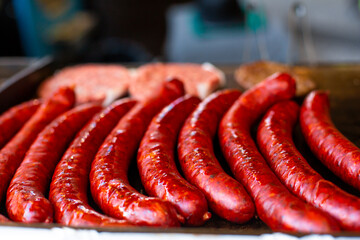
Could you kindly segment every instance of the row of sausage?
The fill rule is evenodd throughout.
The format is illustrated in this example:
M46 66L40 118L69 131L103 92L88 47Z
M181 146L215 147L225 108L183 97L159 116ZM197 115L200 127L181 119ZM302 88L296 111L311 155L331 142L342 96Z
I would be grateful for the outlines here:
M243 93L237 90L224 90L213 93L202 101L197 97L184 94L183 84L176 79L165 82L152 98L139 102L129 98L117 100L104 109L98 103L86 103L74 107L75 95L71 88L63 87L47 99L30 101L11 108L0 116L0 199L6 199L6 214L11 220L1 215L0 221L59 223L72 226L150 226L173 227L182 225L193 226L203 225L211 216L210 211L229 221L240 224L248 221L256 215L272 229L278 231L315 232L320 233L335 232L341 230L360 231L360 199L342 190L316 173L296 149L292 139L292 129L299 118L304 136L316 156L331 170L345 181L359 189L360 150L336 130L329 117L329 105L326 92L314 91L307 96L299 112L299 106L292 100L296 88L294 79L289 74L281 73L272 75L259 84ZM142 184L149 197L139 193L129 184L128 172L131 161L136 158ZM234 179L224 172L214 154L213 139L218 137L222 152L232 172ZM94 210L89 203L88 192L89 184L92 197L103 213ZM255 141L251 135L251 127L262 116ZM179 161L184 178L178 171L175 161Z

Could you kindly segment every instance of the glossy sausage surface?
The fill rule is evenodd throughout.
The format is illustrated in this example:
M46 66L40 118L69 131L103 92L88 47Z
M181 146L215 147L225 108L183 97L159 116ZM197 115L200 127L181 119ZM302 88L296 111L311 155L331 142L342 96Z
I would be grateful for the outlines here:
M61 160L55 169L51 184L49 198L54 207L54 216L55 222L71 226L127 226L131 225L127 221L115 219L99 213L92 208L89 204L87 195L89 182L89 175L91 164L98 149L106 137L115 126L120 119L135 105L136 101L129 99L122 99L113 103L102 111L94 116L90 122L79 132L63 156Z
M31 100L20 104L13 107L1 114L0 119L0 149L13 137L30 118L34 114L41 104L41 100L35 99L36 100Z
M258 130L257 136L259 148L267 161L278 177L287 187L291 191L305 201L328 213L337 220L339 224L343 229L350 230L360 230L360 199L344 191L332 183L324 179L312 168L298 151L293 143L292 136L293 129L298 119L299 106L294 101L285 101L277 104L270 108L260 123Z
M53 172L57 164L68 145L76 134L96 112L100 111L102 107L98 104L91 103L78 106L62 114L53 121L41 131L27 152L23 161L17 170L8 188L6 202L6 206L9 217L14 221L30 223L43 222L48 223L53 221L53 209L51 204L45 196L48 190Z
M310 148L317 158L334 173L342 179L342 180L360 190L360 149L346 138L346 137L337 130L331 119L329 110L330 106L327 92L321 91L312 91L306 98L301 106L300 117L300 123L303 134Z
M51 98L44 100L44 102L30 119L26 123L21 129L0 151L0 199L4 198L9 184L16 170L21 163L27 151L40 132L55 118L72 107L75 102L75 95L73 89L64 86L54 93Z
M251 198L240 183L225 173L215 156L213 146L213 142L217 129L219 123L223 115L234 102L240 96L241 92L237 90L223 90L212 94L201 102L194 112L188 118L183 126L179 136L178 151L180 165L187 180L199 188L205 195L209 203L211 210L221 217L230 221L237 223L243 223L249 220L254 216L255 208Z
M326 214L312 206L304 202L290 193L287 189L279 180L269 167L257 148L250 134L250 129L253 123L270 107L277 102L289 99L293 97L295 93L295 84L294 79L287 74L283 73L281 74L274 74L253 88L245 92L232 106L222 119L219 128L219 139L222 150L227 161L235 177L243 184L254 200L257 212L260 218L273 230L324 233L338 230L339 228L335 221Z
M161 112L154 117L149 126L141 142L138 152L137 163L142 183L146 191L149 195L159 197L174 204L177 210L185 219L185 224L195 226L201 225L211 217L208 211L207 201L201 191L186 181L180 174L176 166L174 152L176 148L177 138L180 129L188 115L193 111L200 101L200 99L191 95L187 95L177 99L164 108Z
M105 213L113 217L126 220L134 224L146 226L179 226L176 210L172 204L157 198L148 197L141 194L130 185L128 179L128 171L131 160L135 157L140 142L151 120L161 109L172 101L184 94L183 84L178 80L174 79L173 80L165 82L159 92L151 99L137 104L122 118L102 144L92 164L90 175L91 190L93 197L96 202Z

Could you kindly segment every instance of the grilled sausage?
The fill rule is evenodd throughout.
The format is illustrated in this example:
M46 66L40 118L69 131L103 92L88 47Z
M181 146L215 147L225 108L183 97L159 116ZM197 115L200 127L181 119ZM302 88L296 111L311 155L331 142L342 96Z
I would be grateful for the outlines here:
M110 132L121 118L125 114L133 107L136 102L130 99L122 99L115 102L93 117L93 119L79 132L63 156L61 160L55 169L50 188L49 199L54 207L54 217L56 222L67 225L74 226L127 226L131 224L124 220L114 219L99 213L90 207L88 200L87 193L89 181L88 180L91 164L99 147Z
M339 224L343 229L350 230L360 230L360 199L342 190L332 183L324 179L315 171L310 166L300 153L296 149L292 139L292 130L298 118L299 107L294 101L284 101L273 106L266 114L259 126L257 134L258 145L263 155L275 173L288 189L303 200L328 213L337 220Z
M42 101L35 99L37 100L32 100L22 103L11 108L5 112L0 116L0 149L13 137L30 118L36 111L39 107Z
M219 139L222 150L231 170L236 178L243 184L254 200L258 215L268 226L274 230L308 232L327 232L339 230L339 228L335 221L326 214L312 206L304 202L290 193L271 170L257 149L256 145L251 136L250 129L255 120L259 118L270 106L279 101L289 99L293 97L295 93L295 81L286 73L272 75L264 81L247 91L235 102L222 119L219 128Z
M300 123L303 134L310 148L317 158L334 173L342 179L342 180L360 190L360 149L352 143L336 129L330 117L329 108L329 103L328 94L323 91L312 91L306 98L301 106L300 117Z
M199 190L189 183L181 176L176 167L174 153L176 147L177 137L181 127L188 115L193 111L200 101L200 99L189 95L177 99L171 103L155 116L149 126L141 142L138 152L137 163L142 183L147 193L152 196L157 196L174 204L177 210L185 219L185 223L188 225L198 226L204 224L211 216L208 210L207 202L203 194Z
M251 198L240 183L225 173L215 156L212 142L216 134L217 128L222 116L240 95L240 91L236 90L222 90L214 93L205 99L188 118L183 126L179 136L178 151L180 165L187 180L199 188L205 195L209 203L211 210L221 217L230 221L237 223L243 223L254 217L255 208Z
M105 140L98 152L92 164L90 175L91 192L95 201L105 213L113 217L121 219L125 219L134 224L149 226L178 226L179 224L174 206L170 203L156 198L146 197L135 190L128 182L127 174L131 160L135 157L138 146L145 132L147 127L154 115L158 113L161 109L172 101L184 94L183 84L174 78L172 81L165 82L163 86L157 94L151 99L137 104L123 117Z
M48 189L53 172L64 151L75 135L95 113L101 110L101 105L91 103L81 105L59 116L41 131L27 152L23 161L17 170L9 186L7 193L6 205L9 218L15 221L28 223L43 222L48 223L53 221L53 209L51 203L44 197Z
M44 102L30 119L26 123L18 133L1 149L0 154L0 199L6 196L5 195L8 185L16 170L22 161L28 149L40 132L54 119L59 115L72 107L75 101L74 91L71 88L65 87L57 90L52 97L44 101Z

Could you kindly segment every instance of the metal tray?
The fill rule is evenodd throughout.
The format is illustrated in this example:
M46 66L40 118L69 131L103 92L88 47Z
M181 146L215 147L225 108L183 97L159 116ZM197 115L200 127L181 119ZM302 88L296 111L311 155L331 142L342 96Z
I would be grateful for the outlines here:
M360 65L356 64L344 64L339 65L299 66L295 66L308 74L315 82L318 89L328 90L330 93L332 119L340 131L360 148ZM229 235L227 234L244 235L258 235L273 232L257 217L244 224L234 224L220 218L213 213L213 217L204 225L200 227L160 228L133 227L129 228L89 228L99 231L119 232L158 233L179 233ZM24 70L7 80L0 88L0 110L1 112L11 106L30 98L34 97L38 86L44 79L52 74L57 69L51 58L45 58L38 61L37 64ZM309 162L311 166L315 169L325 178L333 182L345 190L359 197L360 197L360 192L343 182L323 166L315 157L311 152L306 144L298 126L294 130L294 141L299 150ZM215 65L224 72L227 78L227 88L236 88L241 89L234 80L233 74L238 65ZM130 183L141 192L144 192L136 167L136 161L134 161L130 168ZM30 224L11 223L3 225L37 228L49 228L61 226L57 224ZM225 170L231 174L219 150L219 146L215 143L217 155ZM360 232L342 232L335 235L348 236L360 236ZM303 99L298 98L297 100L300 104ZM0 208L4 209L4 204Z
M46 57L39 59L33 59L28 65L24 65L24 67L18 69L15 74L3 81L0 87L0 112L4 111L10 107L33 97L35 97L36 90L38 86L46 77L51 75L55 69L55 65L53 61L52 57ZM13 67L5 67L5 63L3 69L13 69ZM13 60L17 62L19 61Z

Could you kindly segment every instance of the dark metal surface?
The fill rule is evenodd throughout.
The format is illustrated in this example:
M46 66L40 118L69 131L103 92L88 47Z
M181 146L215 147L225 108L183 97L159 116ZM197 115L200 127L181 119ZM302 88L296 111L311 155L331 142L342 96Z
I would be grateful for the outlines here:
M331 109L331 113L334 123L342 133L358 146L360 146L360 65L323 65L325 66L307 67L300 66L296 67L307 73L315 82L319 88L330 91ZM241 234L256 235L272 231L256 217L247 223L242 225L234 224L213 215L213 218L207 222L204 226L195 228L186 227L170 229L154 228L124 228L120 229L112 228L95 228L99 231L134 232L177 232L182 233ZM34 96L37 86L45 77L50 75L54 71L48 59L36 67L23 73L4 85L0 87L0 104L1 110ZM360 192L346 184L328 170L316 159L307 146L298 125L294 132L294 141L300 151L309 162L324 178L328 179L349 192L360 197ZM226 75L228 82L226 87L231 88L240 88L234 80L233 75L237 65L218 66ZM137 190L145 192L141 184L136 165L134 160L130 170L130 181ZM27 225L19 224L22 226L43 227L47 227L60 226L55 224L45 225ZM225 167L227 165L222 158L217 146L216 146L219 159ZM296 99L300 104L302 99Z
M36 90L41 81L52 73L54 69L53 62L51 57L44 57L44 58L34 61L27 67L24 68L9 78L0 85L0 112L2 112L10 107L23 101L31 98L35 97Z

